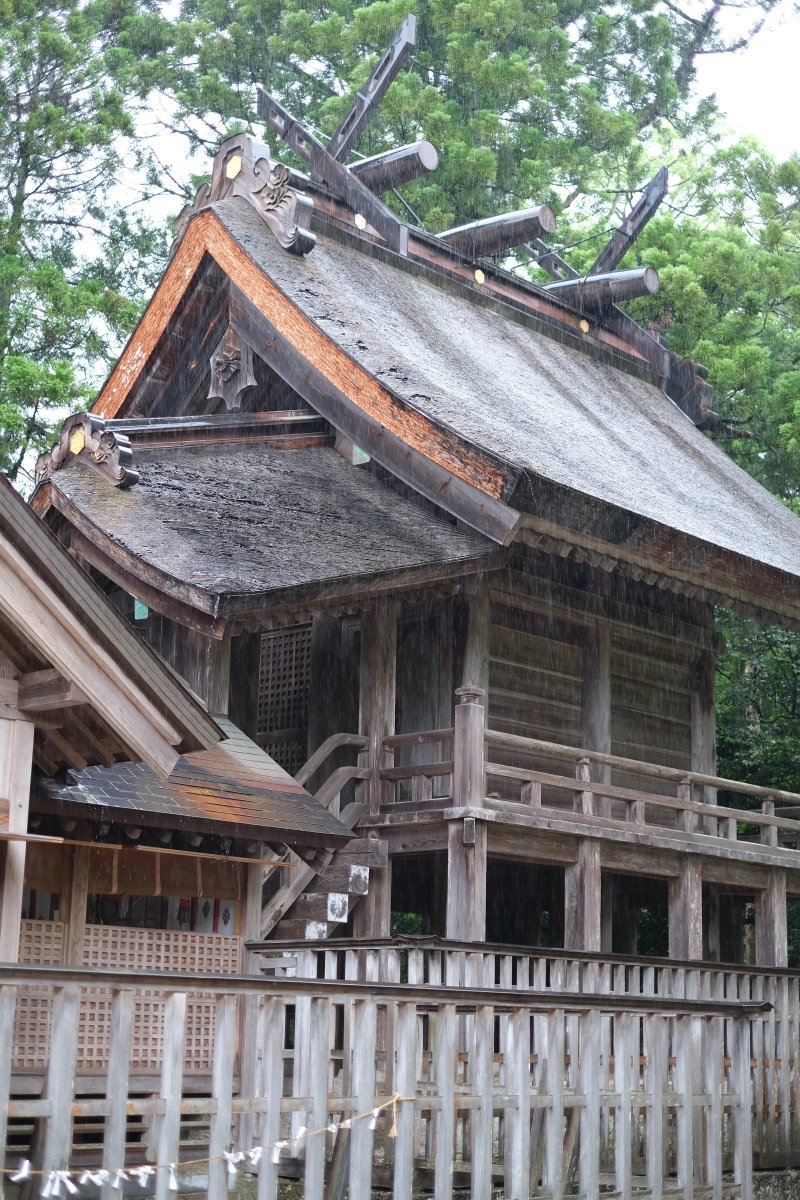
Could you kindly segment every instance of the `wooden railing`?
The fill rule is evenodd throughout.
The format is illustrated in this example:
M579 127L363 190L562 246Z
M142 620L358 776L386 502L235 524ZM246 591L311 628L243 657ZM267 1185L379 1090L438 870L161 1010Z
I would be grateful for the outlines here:
M93 1179L110 1198L118 1169L135 1170L158 1199L206 1180L209 1200L224 1200L230 1170L257 1172L259 1200L274 1200L280 1174L303 1179L305 1200L334 1200L348 1189L350 1200L369 1200L373 1186L393 1188L395 1200L411 1200L412 1186L433 1187L438 1200L449 1200L454 1184L471 1182L472 1196L489 1198L493 1184L518 1200L531 1194L597 1196L601 1185L628 1200L635 1185L657 1200L666 1194L752 1197L751 1113L761 1113L752 1091L774 1014L765 1003L714 994L692 999L690 973L662 974L642 991L608 991L598 966L583 965L579 978L552 958L546 986L531 971L502 967L499 987L493 955L460 951L434 955L424 949L363 946L344 955L344 978L317 979L318 954L302 948L285 957L272 945L271 977L131 973L37 966L0 966L0 1131L17 1174L34 1177L37 1194L55 1171L70 1171L70 1184L80 1187L81 1168L107 1171ZM16 1079L11 1070L15 1011L20 993L32 987L52 990L52 1046L41 1099L15 1098ZM165 994L161 1034L163 1053L158 1096L138 1097L129 1070L135 993L144 990ZM88 1100L75 1074L81 989L111 989L108 1071ZM210 1096L186 1095L182 1074L188 993L200 989L214 997L215 1017ZM253 1094L236 1092L234 1052L238 1002L255 1017ZM777 1114L787 1140L797 1111L794 1088ZM20 1120L36 1121L35 1152L20 1144ZM103 1128L94 1145L79 1137L88 1120ZM338 951L325 950L327 973L340 975ZM798 1069L795 1043L782 1060ZM180 1136L183 1124L192 1121L192 1140Z
M453 728L390 736L382 740L385 752L411 745L439 746L450 751L447 760L385 767L379 773L390 789L402 783L407 785L402 795L391 791L383 798L394 805L404 803L415 805L433 800L433 779L444 778L443 794L437 799L457 806L472 802L511 815L521 807L591 825L623 826L630 833L649 826L675 830L685 838L700 834L720 837L728 841L753 840L752 833L739 834L737 825L756 826L761 846L797 849L800 844L800 794L535 739L489 730L472 731L483 740L483 786L479 795L466 799L458 794L453 782L460 756L469 754L469 736L459 738L459 730ZM574 774L568 775L490 761L491 750L502 749L524 757L550 758L571 764ZM675 787L675 795L613 785L610 781L611 772L660 780ZM762 801L760 809L727 807L697 796L716 797L718 790ZM510 797L487 796L491 780L504 780L511 789ZM566 806L547 802L547 791L565 796Z

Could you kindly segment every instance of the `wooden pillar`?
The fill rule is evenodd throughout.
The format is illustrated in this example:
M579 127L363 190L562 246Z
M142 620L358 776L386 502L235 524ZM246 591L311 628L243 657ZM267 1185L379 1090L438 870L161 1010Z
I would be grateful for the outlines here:
M64 914L68 924L65 963L69 965L82 966L85 935L89 877L89 847L72 847L69 895L69 905Z
M448 828L448 851L446 937L458 940L485 941L486 913L486 879L487 835L486 823L472 814L484 806L483 747L484 724L483 691L477 687L465 686L456 690L461 702L455 708L453 807L468 810L468 815L450 821Z
M600 948L602 953L610 955L613 951L613 877L609 872L601 873L601 941Z
M565 870L565 931L564 944L566 949L591 952L601 952L601 924L602 894L599 839L581 838L578 842L578 854L576 863L567 866Z
M481 689L485 694L488 705L489 683L489 640L490 618L490 596L488 583L484 577L474 593L467 597L468 604L466 636L462 671L461 686L472 686Z
M26 719L2 718L0 722L0 828L12 833L27 833L27 828L33 748L34 724ZM0 883L0 962L16 962L18 958L25 864L25 841L9 841L4 843L4 850Z
M704 960L712 962L721 962L721 928L720 889L718 884L710 884L703 887L703 914Z
M702 870L699 858L694 855L687 855L682 863L680 876L669 879L669 957L681 960L701 960L703 953L702 882Z
M241 998L239 1014L240 1026L240 1090L242 1095L250 1096L255 1095L258 1075L258 1032L260 997L254 993L248 993ZM243 943L261 940L261 920L264 877L266 868L261 862L249 864L245 868L246 873L244 905ZM237 1126L236 1148L242 1152L251 1149L255 1141L255 1114L244 1113L235 1118ZM259 974L259 956L242 948L242 971L246 974ZM259 859L265 857L263 845L259 845L257 851Z
M691 661L689 669L691 728L691 770L699 773L716 775L715 663L713 654L708 652L697 656ZM717 804L716 788L692 785L692 800L712 804ZM716 833L716 822L700 819L697 832Z
M787 953L787 924L786 873L784 869L769 867L766 887L756 893L756 926L755 931L756 965L766 967L785 968L788 962Z
M382 739L395 733L397 609L394 601L379 597L372 609L362 614L359 707L359 733L369 738L369 747L359 757L359 763L370 767L371 775L366 788L371 813L378 813L385 789L379 776L380 768L392 765L393 753L381 750Z
M610 626L607 620L598 620L587 628L584 646L583 669L582 746L586 749L611 754L611 680L610 657ZM590 779L596 782L609 783L611 779L610 767L592 763L590 767ZM610 816L610 799L605 797L594 797L595 811L598 815Z

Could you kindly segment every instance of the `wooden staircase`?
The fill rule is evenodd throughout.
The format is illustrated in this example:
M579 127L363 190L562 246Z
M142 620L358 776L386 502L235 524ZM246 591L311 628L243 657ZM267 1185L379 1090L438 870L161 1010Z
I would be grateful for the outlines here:
M334 852L318 851L314 858L305 862L293 853L288 859L295 867L290 881L282 886L264 907L261 920L261 938L318 940L329 937L337 925L345 923L360 898L368 893L370 871L388 867L388 845L376 837L353 839L348 845ZM352 779L369 779L370 771L363 767L338 767L314 795L319 802L336 813L342 823L353 830L368 806L353 802L338 813L341 789ZM331 752L340 746L351 745L364 750L367 739L358 735L338 734L326 740L294 778L303 785L316 772Z
M387 844L376 838L358 838L334 853L327 864L308 883L304 890L274 927L273 934L274 938L317 940L328 938L338 924L345 923L360 898L368 893L370 870L386 868L388 864Z

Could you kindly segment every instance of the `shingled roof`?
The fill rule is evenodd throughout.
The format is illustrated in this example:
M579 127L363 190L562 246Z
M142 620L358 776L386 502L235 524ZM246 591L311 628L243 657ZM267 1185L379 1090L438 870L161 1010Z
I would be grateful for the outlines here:
M281 842L290 845L336 847L351 839L353 833L297 783L282 768L226 718L216 718L227 738L212 749L181 756L167 779L161 779L145 764L119 763L112 767L90 767L81 772L69 771L69 786L37 794L32 801L33 811L121 824L174 829L198 833Z
M132 575L146 581L151 566L164 579L172 569L195 590L249 597L268 588L271 601L292 588L320 592L336 571L350 578L402 571L412 564L465 562L488 545L478 535L504 546L516 539L623 570L693 596L795 624L800 623L800 524L793 514L740 468L665 395L666 380L630 341L597 322L581 321L553 295L485 265L492 279L452 254L443 257L430 236L410 232L408 256L392 253L339 214L315 210L316 246L307 256L289 255L247 200L233 196L194 214L153 300L92 411L126 433L129 420L182 420L204 402L199 384L227 323L294 396L409 489L462 521L460 530L340 466L320 452L311 471L311 450L288 451L280 469L274 447L265 455L263 480L246 454L228 482L215 462L217 451L183 453L179 461L197 483L190 514L175 507L150 472L158 467L177 500L182 486L162 451L133 452L144 481L123 495L75 470L51 474L33 500L42 515L54 505L103 553L103 538L133 553ZM206 550L208 562L188 560L210 528L221 529L220 512L230 514L231 537ZM177 383L191 378L195 408L188 411ZM268 539L261 547L246 534L249 520ZM238 537L253 561L236 562ZM214 509L213 488L224 500Z
M136 454L140 483L126 492L110 487L104 478L81 465L53 476L57 507L91 523L93 540L109 539L119 551L131 556L131 569L151 567L199 609L216 614L230 614L263 593L274 599L297 589L316 591L319 586L354 577L366 580L384 574L450 564L468 567L495 548L490 540L420 508L359 467L352 466L332 448L279 449L265 445L215 445L184 452L166 447Z

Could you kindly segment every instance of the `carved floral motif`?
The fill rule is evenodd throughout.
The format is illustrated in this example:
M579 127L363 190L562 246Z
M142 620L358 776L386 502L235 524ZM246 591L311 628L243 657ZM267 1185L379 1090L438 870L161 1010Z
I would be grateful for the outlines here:
M229 326L210 359L211 381L208 399L223 398L228 410L240 409L245 391L256 384L253 366L253 350L244 341L233 327Z
M59 440L50 450L39 456L36 467L36 479L37 485L61 469L79 460L84 461L105 476L116 487L127 488L138 482L139 474L132 466L133 456L129 438L123 434L106 429L104 421L90 413L80 413L69 417L62 425Z
M290 252L305 255L313 249L316 239L309 227L313 204L310 199L290 186L291 174L284 164L271 162L266 148L244 135L238 135L226 141L215 156L211 183L204 183L197 192L193 203L183 209L176 222L177 236L172 248L173 254L192 216L208 204L238 196L247 200L256 210L284 248Z

